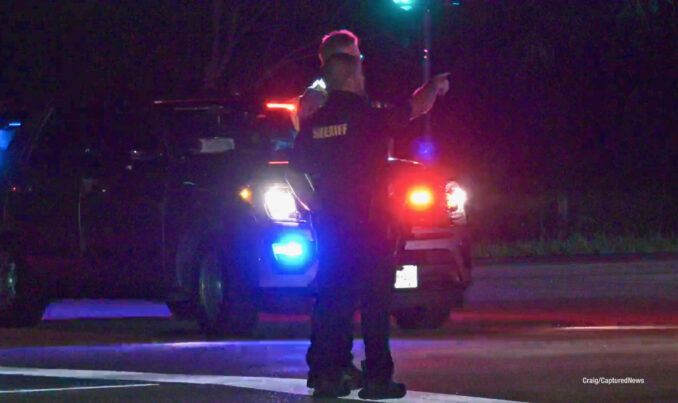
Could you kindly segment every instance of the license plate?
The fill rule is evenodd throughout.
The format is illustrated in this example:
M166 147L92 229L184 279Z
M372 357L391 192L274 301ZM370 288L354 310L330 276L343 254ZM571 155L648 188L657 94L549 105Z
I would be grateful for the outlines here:
M403 269L396 271L395 289L409 289L418 287L418 269L416 265L403 265Z

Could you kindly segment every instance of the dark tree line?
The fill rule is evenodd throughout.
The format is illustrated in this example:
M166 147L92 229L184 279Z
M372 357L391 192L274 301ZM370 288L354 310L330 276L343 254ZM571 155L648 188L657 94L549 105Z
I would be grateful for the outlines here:
M455 55L454 71L459 96L449 101L451 114L439 117L452 136L462 138L454 155L466 160L465 168L479 168L482 195L496 201L483 200L485 216L494 219L501 214L506 214L507 229L497 228L498 236L524 233L525 237L552 236L573 231L623 233L675 233L678 223L678 212L675 206L678 193L678 78L675 67L678 60L678 22L676 6L673 1L656 1L568 2L466 2L456 25L443 25L438 35L440 52Z
M460 8L434 1L433 59L435 72L451 70L452 90L434 109L434 125L441 161L473 188L479 215L489 223L505 220L506 228L493 235L551 236L558 231L675 232L677 223L678 143L678 10L674 0L556 1L476 1L464 1ZM210 96L235 93L285 97L296 95L318 74L317 46L323 34L334 28L350 28L361 36L369 91L373 97L389 99L406 94L420 83L421 14L396 9L390 0L266 1L227 0L73 1L13 1L0 4L1 66L0 93L16 94L31 105L57 95L81 104L121 107L136 105L161 97Z

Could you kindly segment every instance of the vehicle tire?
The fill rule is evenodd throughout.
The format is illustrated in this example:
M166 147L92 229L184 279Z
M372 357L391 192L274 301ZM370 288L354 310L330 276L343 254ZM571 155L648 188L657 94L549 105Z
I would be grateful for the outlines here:
M409 330L422 329L436 329L441 327L449 318L451 311L451 307L417 307L402 310L394 313L397 325L401 328Z
M18 254L10 250L0 250L0 326L7 327L27 327L36 325L42 318L47 304L47 298L42 294L39 282L29 276L25 263Z
M241 267L236 257L217 246L211 244L201 249L198 261L198 309L199 323L202 330L206 335L215 337L226 336L250 336L257 324L258 318L257 306L252 285L247 279L248 267Z

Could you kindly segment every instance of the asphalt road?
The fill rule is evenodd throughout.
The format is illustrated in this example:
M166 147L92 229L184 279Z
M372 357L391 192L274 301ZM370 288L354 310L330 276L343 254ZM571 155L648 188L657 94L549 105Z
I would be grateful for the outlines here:
M678 301L678 264L673 260L620 262L534 263L517 262L479 267L464 311L453 314L443 329L420 331L393 330L392 347L396 365L396 378L407 383L410 392L404 401L434 401L477 402L497 400L528 401L678 401ZM264 315L253 340L205 340L193 323L170 320L164 305L137 301L66 301L51 305L43 322L35 329L0 329L0 401L275 401L312 401L304 383L309 318L301 316ZM363 356L362 344L358 339L354 348L357 361Z

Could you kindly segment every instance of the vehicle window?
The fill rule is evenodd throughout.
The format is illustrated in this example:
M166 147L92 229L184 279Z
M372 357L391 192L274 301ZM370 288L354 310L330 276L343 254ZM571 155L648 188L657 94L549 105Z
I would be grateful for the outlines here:
M102 130L102 150L110 155L111 158L122 158L127 159L134 155L157 155L164 154L166 148L160 133L146 117L127 114L119 114L108 117Z
M287 159L289 151L291 150L297 133L288 114L279 112L270 113L259 115L257 121L258 129L267 132L273 159Z
M36 169L53 167L58 164L60 157L60 153L64 146L63 141L63 136L59 134L63 132L63 122L58 118L54 118L49 121L35 140L30 154L29 161L30 166Z
M155 117L155 124L159 131L173 143L182 144L187 144L198 139L218 137L231 138L240 143L247 143L250 134L248 129L246 116L238 112L220 107L179 107L159 112Z
M171 146L184 147L196 144L203 139L219 138L232 139L235 149L254 149L272 151L291 147L295 132L291 121L287 115L282 116L258 114L243 108L218 105L207 105L205 106L180 106L158 109L152 119L155 130L161 133Z

